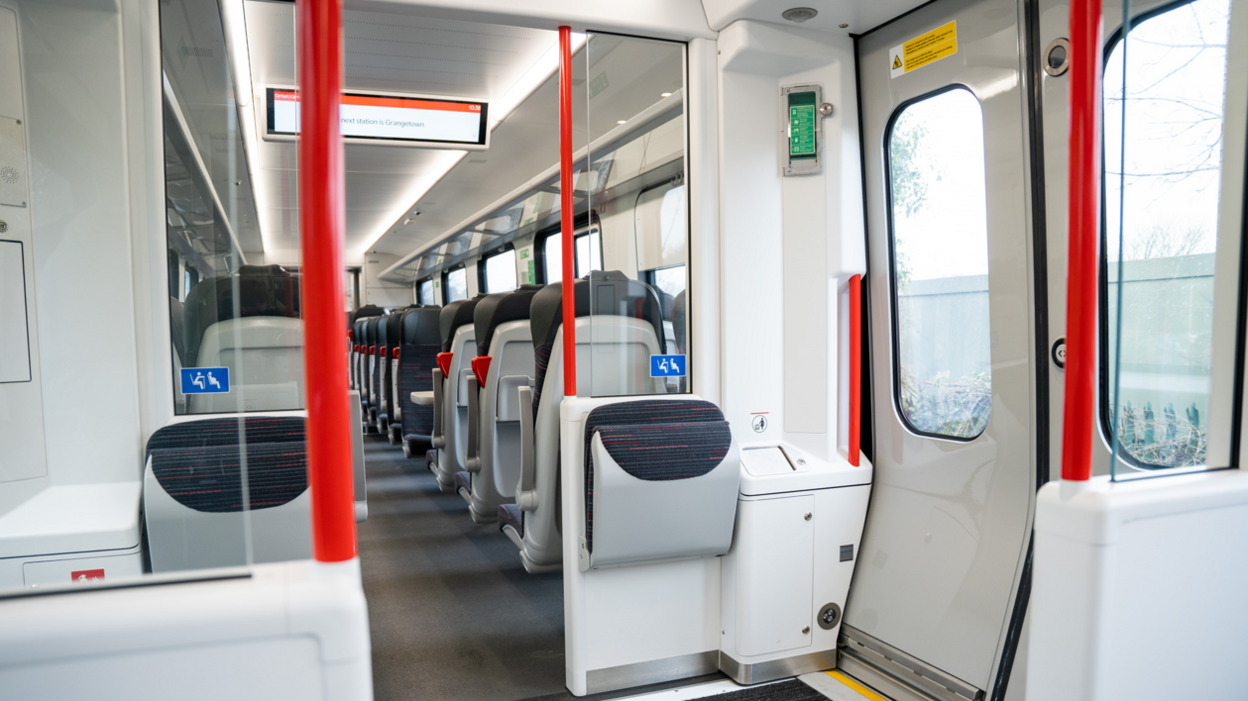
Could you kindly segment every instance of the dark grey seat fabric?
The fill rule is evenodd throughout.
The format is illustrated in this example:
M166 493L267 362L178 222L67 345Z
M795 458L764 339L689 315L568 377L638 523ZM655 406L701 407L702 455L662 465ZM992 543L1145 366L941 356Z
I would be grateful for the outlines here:
M619 271L593 271L585 278L576 281L574 290L577 318L592 315L612 315L642 319L652 324L661 349L664 343L663 317L661 303L655 292L650 286L629 278ZM562 283L554 283L543 288L534 295L530 309L531 329L534 346L536 371L533 395L534 414L539 406L552 348L562 323Z
M276 507L295 499L307 489L307 468L304 418L255 416L244 418L245 431L240 431L239 419L208 419L171 424L156 431L146 445L146 455L151 461L153 474L163 489L180 504L201 512L220 513L243 511L242 458L246 452L249 509L253 510Z
M451 345L454 337L455 331L464 325L473 323L476 306L486 295L479 295L475 298L453 302L443 307L439 317L439 325L442 347L441 352L451 352Z
M467 490L470 494L471 490L471 474L466 471L460 471L456 473L455 481L456 491Z
M539 285L523 285L514 291L487 295L474 308L473 317L477 342L477 356L490 356L489 345L497 327L507 322L529 319L532 300L543 287Z
M585 419L585 479L586 543L589 553L593 552L594 467L591 446L594 435L598 433L608 454L627 473L638 479L649 481L664 481L688 479L705 475L723 462L732 444L731 430L720 409L712 403L702 400L638 400L605 405L591 411Z
M358 308L350 314L349 321L352 325L359 320L371 317L380 316L386 312L382 307L370 304Z
M523 537L523 511L515 504L504 504L499 506L498 513L498 518L501 529L510 526L516 530L518 536Z
M418 405L411 401L411 393L431 391L433 372L441 345L439 321L441 308L431 306L408 310L402 314L400 353L398 367L398 395L396 402L401 410L399 422L402 440L409 442L409 454L416 455L419 449L427 446L431 439L434 407Z

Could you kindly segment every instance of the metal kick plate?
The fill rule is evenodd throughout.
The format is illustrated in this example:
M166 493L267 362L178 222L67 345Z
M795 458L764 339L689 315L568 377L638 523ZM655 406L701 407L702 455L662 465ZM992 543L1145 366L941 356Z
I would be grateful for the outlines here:
M0 116L0 205L19 207L27 207L27 168L26 149L23 126L19 120Z

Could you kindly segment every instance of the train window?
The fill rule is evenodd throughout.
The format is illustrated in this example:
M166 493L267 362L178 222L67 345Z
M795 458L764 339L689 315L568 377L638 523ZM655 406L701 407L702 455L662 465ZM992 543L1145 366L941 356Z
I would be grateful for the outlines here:
M896 399L902 417L911 429L921 434L968 440L982 434L991 416L991 383L986 192L983 119L980 104L969 90L954 88L930 95L902 107L895 115L887 139L893 279Z
M576 253L574 261L574 275L579 278L584 276L591 270L603 270L601 235L599 228L595 227L587 231L578 232L574 237L574 246ZM542 253L545 285L560 282L562 278L562 238L557 230L542 239Z
M1106 281L1103 290L1102 372L1106 373L1101 407L1104 424L1129 463L1141 468L1194 466L1206 463L1206 431L1209 421L1217 224L1230 5L1227 0L1195 0L1135 19L1128 37L1115 43L1106 63L1104 84L1105 192L1105 232Z
M497 251L482 259L481 265L483 286L484 292L488 293L503 292L515 290L517 286L516 256L514 248L508 246Z
M419 304L427 306L432 306L436 304L435 296L434 281L431 279L427 279L419 283Z
M682 264L671 267L648 271L646 281L657 290L663 293L666 297L674 299L686 289L686 266Z
M448 303L468 298L467 281L467 274L465 268L462 266L444 273L443 288L445 296L445 301Z
M601 232L595 227L589 233L578 236L574 239L576 254L576 269L578 277L582 277L590 271L603 269L601 239Z

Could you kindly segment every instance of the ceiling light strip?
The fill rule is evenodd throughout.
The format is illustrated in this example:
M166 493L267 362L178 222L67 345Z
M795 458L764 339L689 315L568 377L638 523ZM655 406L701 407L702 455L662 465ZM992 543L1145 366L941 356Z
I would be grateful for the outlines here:
M490 101L489 128L491 132L496 128L517 108L558 70L559 60L559 45L557 39L548 50L541 56L501 98ZM390 223L359 250L360 255L364 255L397 226L399 221L430 190L466 155L467 151L449 151L459 155L441 169L434 169L435 174L431 178L424 180L400 199L401 206L395 208L393 215L386 218ZM572 38L572 51L576 53L587 41L587 34L573 33Z
M456 236L477 226L497 215L498 211L515 205L530 193L552 183L559 174L558 162L513 190L509 193L415 251L404 256L379 274L380 278L395 281L406 282L410 279L393 277L403 266ZM684 89L678 89L669 96L655 103L632 118L577 151L573 157L577 165L581 165L591 153L610 153L658 123L662 123L683 112L684 98Z

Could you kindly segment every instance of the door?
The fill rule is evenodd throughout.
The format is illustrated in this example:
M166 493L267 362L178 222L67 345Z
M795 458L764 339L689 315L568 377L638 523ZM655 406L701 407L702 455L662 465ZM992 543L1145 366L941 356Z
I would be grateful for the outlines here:
M867 203L875 479L862 548L845 614L845 668L899 698L995 698L1002 692L1002 653L1022 617L1014 615L1014 602L1027 561L1037 473L1035 316L1029 190L1027 108L1017 4L1008 0L939 0L859 38L859 63Z

